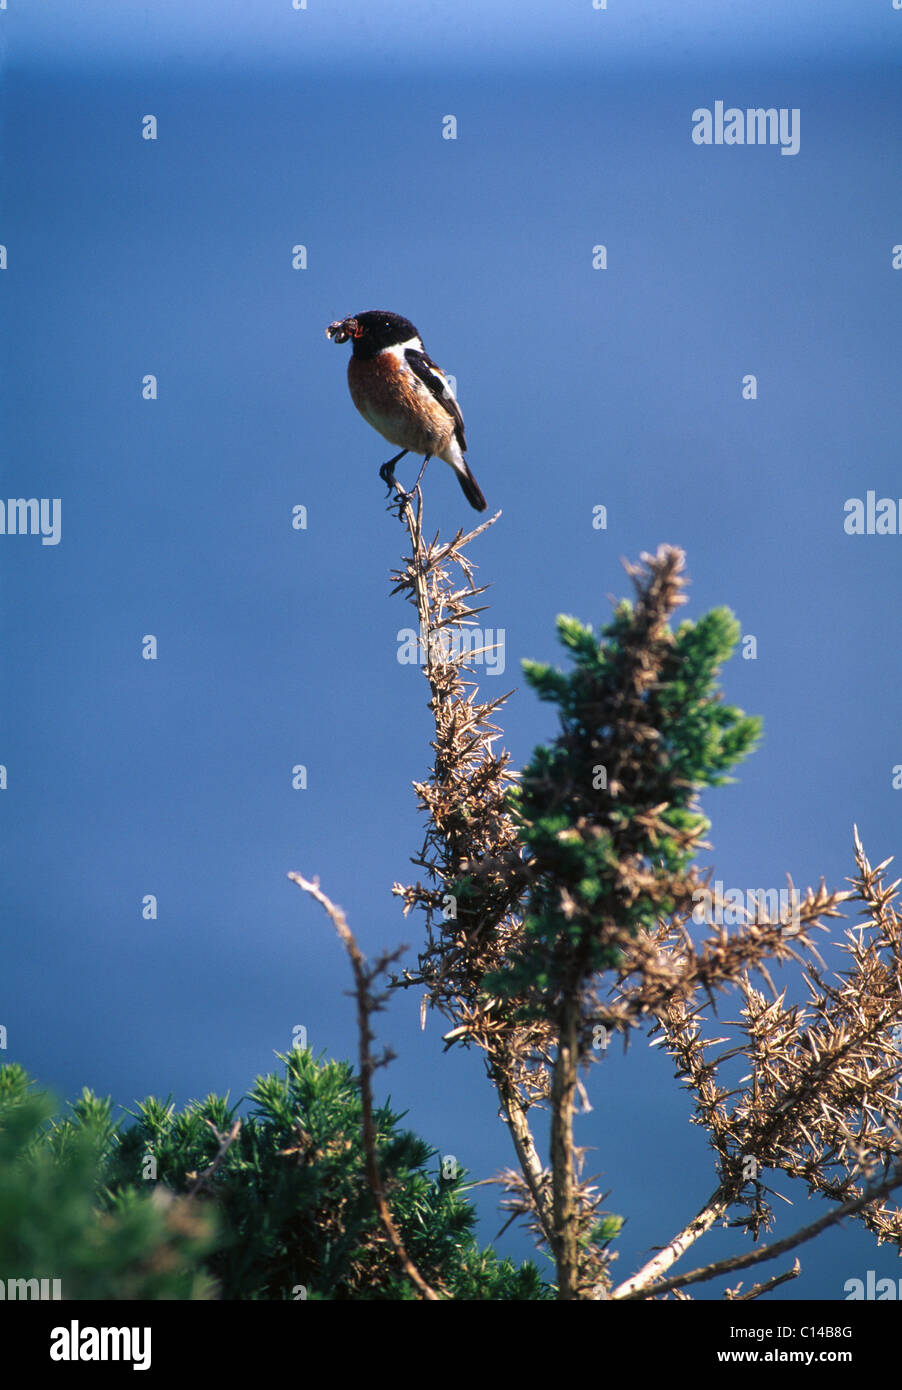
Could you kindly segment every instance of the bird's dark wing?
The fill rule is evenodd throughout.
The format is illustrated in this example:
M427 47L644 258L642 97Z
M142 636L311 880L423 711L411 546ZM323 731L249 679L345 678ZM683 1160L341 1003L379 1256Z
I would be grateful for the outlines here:
M450 385L439 367L429 357L425 352L408 347L405 351L405 358L412 371L427 387L435 398L455 421L455 435L462 450L466 451L466 444L463 419L461 411Z

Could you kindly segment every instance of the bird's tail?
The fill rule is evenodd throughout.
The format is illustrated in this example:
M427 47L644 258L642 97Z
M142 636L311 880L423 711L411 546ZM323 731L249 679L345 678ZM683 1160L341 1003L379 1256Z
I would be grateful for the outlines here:
M466 461L461 459L459 464L454 465L462 489L466 498L472 507L478 511L483 511L487 509L487 503Z

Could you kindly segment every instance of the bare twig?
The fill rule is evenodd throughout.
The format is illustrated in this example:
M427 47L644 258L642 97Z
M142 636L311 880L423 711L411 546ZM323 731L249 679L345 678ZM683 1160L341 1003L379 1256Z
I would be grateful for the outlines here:
M241 1128L241 1118L235 1120L228 1134L222 1133L209 1119L205 1121L216 1137L220 1147L210 1166L199 1175L188 1173L186 1177L195 1179L189 1191L189 1196L194 1196L206 1186L220 1167L228 1151L239 1135Z
M369 1047L374 1037L369 1023L372 1012L380 1007L372 992L372 983L392 957L387 957L370 968L353 935L343 912L321 891L318 878L310 881L297 873L289 873L288 877L322 906L332 922L349 955L354 976L358 1026L360 1087L362 1107L362 1131L368 1181L380 1218L404 1271L426 1301L440 1301L439 1296L422 1276L410 1258L390 1212L378 1166L371 1083L372 1072L378 1064L373 1058Z
M787 1282L798 1277L801 1271L800 1261L796 1259L791 1269L760 1283L755 1284L747 1292L740 1292L741 1284L734 1290L728 1290L725 1295L726 1301L751 1301L760 1297Z

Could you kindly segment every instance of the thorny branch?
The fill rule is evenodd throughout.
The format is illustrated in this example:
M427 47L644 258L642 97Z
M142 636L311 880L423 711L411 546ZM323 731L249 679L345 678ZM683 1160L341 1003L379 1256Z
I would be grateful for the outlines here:
M426 914L426 940L415 971L404 970L392 985L424 990L423 1007L436 1007L450 1023L444 1044L479 1047L508 1124L521 1170L502 1173L506 1211L524 1218L557 1259L560 1298L632 1300L687 1296L683 1288L776 1257L848 1216L856 1216L882 1241L902 1247L902 1211L886 1200L901 1183L902 923L896 906L898 882L884 885L885 862L872 869L855 829L856 874L850 892L807 889L792 911L772 916L763 907L700 940L694 904L704 880L695 869L653 878L631 842L629 823L614 804L605 812L618 855L609 911L597 926L618 962L545 1017L486 993L485 977L502 969L523 942L523 906L536 878L507 798L514 777L494 719L507 696L479 702L470 674L477 655L468 639L486 586L477 586L466 549L500 514L443 544L422 538L422 491L404 494L396 483L398 516L407 527L412 552L393 576L394 588L414 604L435 729L429 778L414 784L428 823L416 863L426 880L393 887L408 914L415 906ZM718 1186L698 1215L633 1276L612 1289L609 1253L592 1235L604 1197L581 1176L584 1156L571 1133L575 1094L585 1095L578 1071L594 1058L589 1040L598 1024L627 1038L633 1028L650 1026L695 1101L694 1122L705 1127L718 1170ZM656 732L643 717L643 692L653 685L670 643L668 621L685 598L682 551L663 547L629 570L638 594L630 624L620 635L626 681L600 717L611 796L652 781ZM797 1178L835 1204L820 1220L769 1246L668 1279L666 1273L716 1223L742 1225L755 1239L774 1222L763 1175L768 1169ZM290 877L325 908L351 957L357 996L364 1139L368 1179L384 1226L403 1267L424 1298L438 1299L408 1257L389 1211L378 1169L371 1094L370 1014L382 1005L371 985L398 953L367 966L342 913L313 883L293 873ZM852 900L859 903L862 922L844 933L851 969L830 977L812 936ZM626 927L615 908L656 886L669 904L654 929ZM542 1165L527 1113L550 1102L554 1111L552 1169ZM776 990L770 970L791 960L798 965L809 996L803 1005ZM739 998L740 1018L719 1026L727 1036L705 1035L718 993ZM676 833L652 804L636 824L644 837ZM799 1273L795 1267L727 1299L756 1299ZM698 830L685 831L684 848L702 848ZM211 1176L234 1135L230 1135L204 1179ZM726 1222L736 1208L747 1214Z
M475 683L464 679L479 652L471 649L468 635L481 608L473 603L486 589L474 583L474 569L464 549L498 520L500 513L444 544L422 539L422 493L417 487L412 496L402 495L397 504L411 540L411 555L393 576L394 593L403 592L416 608L424 673L429 684L436 732L432 747L436 756L429 780L413 784L428 819L423 848L413 862L426 871L427 883L393 887L404 903L405 916L414 906L425 911L427 943L415 973L405 970L395 985L426 988L425 1002L441 1011L453 1026L445 1035L446 1046L461 1043L481 1048L517 1153L528 1195L528 1212L545 1242L555 1242L550 1175L542 1164L526 1114L532 1105L550 1095L549 1065L554 1038L549 1024L514 1022L499 1001L484 998L483 976L503 963L523 928L517 909L526 882L518 833L505 797L513 778L507 753L493 751L501 730L491 721L508 696L480 703L475 696Z
M735 1049L708 1057L726 1038L701 1038L701 1011L677 999L655 1010L667 1050L677 1063L677 1073L695 1096L695 1122L706 1127L723 1179L701 1212L640 1271L612 1293L613 1298L634 1297L637 1291L649 1289L734 1204L744 1205L750 1214L741 1221L755 1236L773 1222L763 1185L743 1178L750 1159L756 1170L779 1169L856 1214L878 1239L902 1247L902 1210L875 1196L862 1200L861 1176L888 1175L900 1161L902 1131L902 922L894 906L898 884L885 885L881 876L890 860L872 869L855 828L855 856L858 869L851 892L827 895L822 887L800 903L797 922L783 924L798 946L820 916L837 916L837 901L859 901L865 921L846 931L842 948L853 964L834 984L825 979L825 967L807 961L803 977L810 993L807 1005L790 1005L771 987L771 1001L752 987L742 961L749 933L773 934L773 924L753 924L732 935L721 931L720 954L710 947L701 962L690 945L684 948L696 977L730 974L730 955L734 958L736 988L745 1003L740 1021L731 1025L742 1040L741 1055L752 1070L736 1087L719 1080ZM777 959L779 942L771 941L770 950ZM663 927L658 942L670 939Z
M881 1239L902 1246L902 1212L887 1206L885 1177L898 1154L902 1044L902 952L894 884L888 889L866 859L856 831L858 873L851 892L807 889L793 913L770 917L764 909L699 941L691 905L702 880L694 870L668 886L677 909L662 916L657 930L630 931L606 922L606 939L620 951L620 963L611 980L599 977L581 1007L579 1063L592 1059L584 1037L594 1022L623 1033L651 1024L696 1100L695 1121L707 1129L720 1171L720 1184L698 1216L631 1279L611 1290L606 1255L585 1240L601 1201L595 1189L580 1181L571 1195L580 1234L580 1271L574 1271L574 1250L562 1252L574 1277L570 1297L630 1299L659 1296L663 1274L736 1205L749 1213L739 1220L755 1236L773 1221L764 1184L747 1180L747 1163L782 1171L838 1203L833 1219L855 1214ZM486 996L482 982L519 943L530 870L505 796L513 778L493 719L506 698L477 701L467 640L484 588L476 586L465 548L498 517L444 544L422 540L422 497L418 488L397 503L411 539L411 555L393 577L395 588L415 605L435 727L434 762L428 780L414 785L428 818L424 845L415 862L427 880L394 887L407 912L418 906L426 915L426 943L415 972L405 970L395 986L424 988L425 1000L452 1022L444 1042L479 1046L511 1131L522 1173L506 1172L507 1210L527 1218L544 1244L560 1249L562 1211L553 1209L551 1173L541 1163L526 1115L550 1099L553 1057L560 1057L561 1037L549 1020L523 1021L509 1002ZM631 571L638 595L633 657L637 673L650 680L665 623L685 599L682 552L665 547ZM836 984L829 980L812 936L850 900L862 902L865 923L845 933L853 968ZM642 775L643 744L631 735L627 712L618 728L615 709L610 742L617 786ZM704 1037L702 1029L718 993L738 994L742 1005L733 1046L710 1056L725 1039ZM769 966L797 962L810 993L806 1007L788 1002L774 987ZM623 890L640 883L641 865L623 868ZM855 1178L882 1169L884 1182L862 1187ZM741 1296L755 1297L793 1275L792 1271ZM770 1249L772 1256L796 1243L791 1236ZM716 1273L743 1266L720 1261ZM740 1059L751 1072L734 1078ZM757 974L768 993L752 984Z

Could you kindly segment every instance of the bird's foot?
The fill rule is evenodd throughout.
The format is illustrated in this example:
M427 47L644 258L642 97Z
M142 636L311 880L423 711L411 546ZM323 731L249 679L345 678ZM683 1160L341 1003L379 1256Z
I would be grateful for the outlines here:
M380 474L387 485L388 510L392 510L397 506L400 514L406 504L410 501L412 494L404 491L393 474L385 475L380 469Z
M394 475L394 467L408 451L403 449L400 453L382 465L379 470L380 476L387 486L390 499L387 509L392 511L397 507L397 513L400 518L409 501L412 494L404 491L398 483Z
M387 504L386 510L397 516L399 520L403 518L406 509L409 505L412 499L412 494L404 491L396 483L394 492Z

